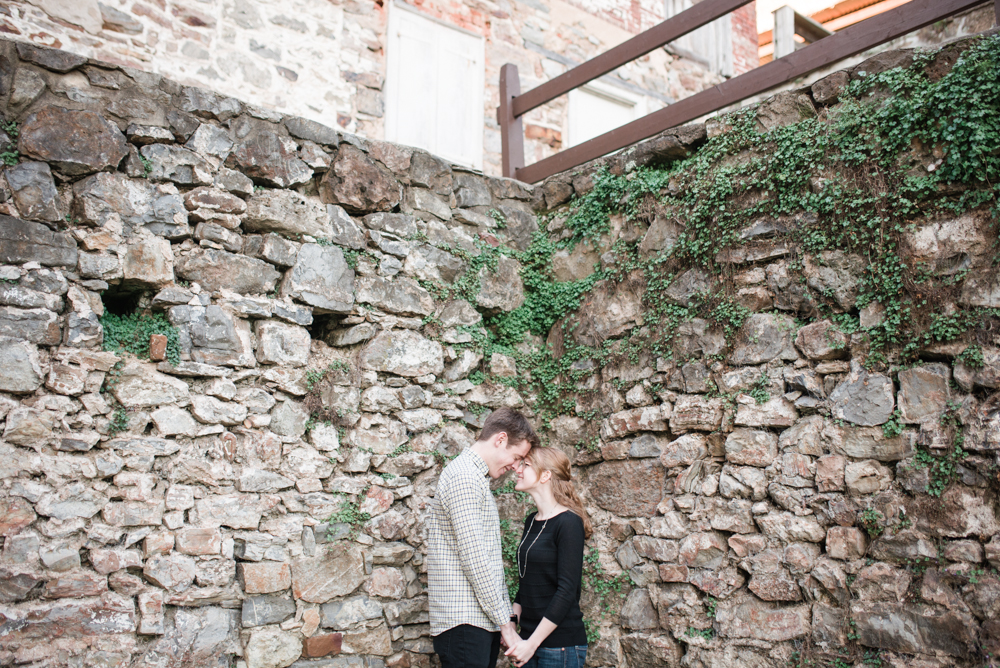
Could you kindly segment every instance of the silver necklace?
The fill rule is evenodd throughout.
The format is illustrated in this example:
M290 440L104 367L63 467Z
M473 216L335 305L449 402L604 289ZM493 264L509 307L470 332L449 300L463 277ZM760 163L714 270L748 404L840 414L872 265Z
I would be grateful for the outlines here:
M527 559L531 549L546 527L548 519L544 520L541 529L527 549L525 553L525 560L523 570L520 561L520 550L528 535L533 527L535 516L533 516L529 525L529 529L525 534L519 546L517 555L519 578L523 579L526 571Z

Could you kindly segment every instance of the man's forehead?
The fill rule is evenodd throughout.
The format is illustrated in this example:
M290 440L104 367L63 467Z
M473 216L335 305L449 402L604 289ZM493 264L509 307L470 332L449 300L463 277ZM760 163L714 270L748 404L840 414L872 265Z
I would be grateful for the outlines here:
M532 446L528 440L524 440L519 443L513 447L519 458L523 458L529 453Z

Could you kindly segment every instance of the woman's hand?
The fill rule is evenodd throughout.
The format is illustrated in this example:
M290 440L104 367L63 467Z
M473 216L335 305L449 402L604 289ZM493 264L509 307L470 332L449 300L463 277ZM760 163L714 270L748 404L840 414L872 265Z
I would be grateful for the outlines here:
M505 656L510 657L515 666L521 666L532 658L536 648L529 640L521 640L505 652Z

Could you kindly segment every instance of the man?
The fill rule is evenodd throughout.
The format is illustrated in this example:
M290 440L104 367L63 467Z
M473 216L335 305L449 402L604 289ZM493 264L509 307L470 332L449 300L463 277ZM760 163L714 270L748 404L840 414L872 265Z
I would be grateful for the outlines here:
M518 467L533 446L538 444L538 437L525 417L514 409L500 408L488 417L476 442L450 463L441 474L428 521L428 579L430 623L434 646L444 668L494 668L499 653L501 638L508 647L520 640L511 619L512 610L504 580L498 511L490 489L489 478L497 479L510 470Z

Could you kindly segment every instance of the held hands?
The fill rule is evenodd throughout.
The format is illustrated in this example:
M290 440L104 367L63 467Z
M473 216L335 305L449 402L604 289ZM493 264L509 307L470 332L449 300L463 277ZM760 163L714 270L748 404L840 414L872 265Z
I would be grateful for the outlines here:
M509 648L514 646L521 642L521 638L517 633L515 625L511 622L501 626L500 628L502 645Z
M505 656L509 656L514 665L519 667L523 665L532 658L536 648L529 640L521 640L512 646L505 652Z

